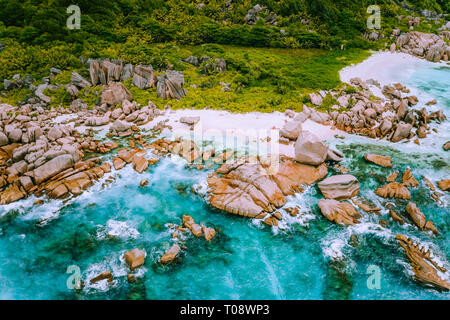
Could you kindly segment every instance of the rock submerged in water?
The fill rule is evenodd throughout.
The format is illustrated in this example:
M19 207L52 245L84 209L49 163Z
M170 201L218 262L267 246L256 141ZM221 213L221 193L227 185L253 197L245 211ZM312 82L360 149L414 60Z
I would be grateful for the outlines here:
M289 158L282 158L278 164L278 171L271 173L267 165L256 159L246 158L248 159L239 159L230 164L223 164L216 172L209 177L207 181L209 188L208 195L211 206L230 213L237 214L253 218L264 213L272 212L286 203L286 195L291 195L296 191L301 190L301 185L309 185L323 178L329 172L324 164L316 167L298 163Z
M399 234L395 237L398 243L404 250L414 273L414 279L425 284L430 285L437 289L448 291L450 290L450 283L440 277L439 273L444 273L448 270L440 266L431 258L430 249L426 250L425 247L420 245L420 243L414 244L411 238L409 238L404 235Z
M325 179L318 183L318 186L323 195L328 199L344 200L349 199L355 196L359 193L360 189L360 183L355 176L347 174L342 175L337 175L331 176Z
M358 220L361 216L350 203L346 202L340 202L336 200L332 199L322 199L318 201L318 205L323 215L329 220L338 224L348 225L352 225L358 223Z
M111 270L106 270L108 271L103 272L97 276L91 279L90 282L92 284L94 284L98 282L103 280L107 280L108 283L110 283L113 281L113 277L110 271Z
M385 198L394 198L408 200L411 198L409 190L403 185L399 183L395 182L391 182L384 186L378 188L375 192L378 196Z
M444 179L439 181L438 180L438 184L437 182L439 188L444 191L448 191L450 188L450 179Z
M163 264L167 264L173 262L180 252L181 250L180 246L178 244L174 244L169 250L165 252L163 256L161 257L160 262Z
M380 166L387 167L392 167L392 158L389 156L384 156L373 154L365 154L363 157L366 161L371 162Z
M410 168L407 168L403 174L402 179L402 184L407 187L416 187L420 184L419 183L412 174Z
M409 202L406 207L406 212L417 227L418 227L422 230L429 230L433 232L434 234L438 234L438 232L434 225L432 221L430 220L427 221L425 216L416 205L415 203L411 202Z
M448 142L444 143L443 147L443 151L444 150L446 151L450 149L450 141L446 141Z
M145 263L145 260L146 254L145 250L141 250L137 248L134 249L130 251L129 251L123 256L125 261L128 265L131 271L132 271L141 266Z

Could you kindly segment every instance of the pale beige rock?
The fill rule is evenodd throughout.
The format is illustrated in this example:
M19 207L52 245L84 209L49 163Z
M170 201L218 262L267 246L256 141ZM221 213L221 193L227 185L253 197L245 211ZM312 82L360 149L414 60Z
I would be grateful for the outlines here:
M331 176L319 182L318 186L323 195L328 199L344 200L349 199L355 196L359 193L360 188L360 184L354 175L345 174L343 175L337 175Z
M321 141L317 136L308 131L302 131L296 141L295 146L295 160L300 163L311 165L318 165L322 164L325 160L327 156L328 152L328 146Z

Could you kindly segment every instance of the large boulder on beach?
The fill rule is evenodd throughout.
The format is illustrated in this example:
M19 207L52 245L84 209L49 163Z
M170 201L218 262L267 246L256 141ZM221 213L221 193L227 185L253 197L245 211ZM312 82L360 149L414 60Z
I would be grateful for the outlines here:
M328 146L324 143L315 135L308 131L302 131L296 141L295 146L295 160L300 163L311 165L319 165L325 161L328 153Z
M302 190L302 185L309 185L321 179L328 173L325 164L316 167L297 163L289 158L282 158L277 165L271 168L269 160L262 162L255 158L248 158L246 159L238 159L231 163L225 163L212 175L207 179L209 202L214 207L232 213L254 218L265 216L265 213L272 212L286 203L286 196Z
M288 121L283 127L280 131L280 135L291 140L293 140L297 139L300 134L302 130L302 128L301 121L297 121L293 120L294 121Z
M355 176L347 174L342 175L337 175L331 176L325 179L318 183L318 186L323 195L328 199L332 199L341 200L349 199L355 196L359 193L360 189L360 183Z
M358 223L359 223L358 218L362 217L361 216L350 203L346 202L340 202L336 200L332 199L322 199L317 202L322 214L329 220L338 224L348 225L352 225Z
M410 136L411 128L412 130L412 125L408 123L402 122L398 123L398 124L393 136L392 137L392 142L397 142L407 138Z
M110 131L121 132L125 131L131 128L132 124L126 121L118 120L116 120L110 127Z
M35 169L34 168L33 174L36 184L39 184L57 174L64 170L68 169L74 165L74 160L71 154L64 154L54 158Z

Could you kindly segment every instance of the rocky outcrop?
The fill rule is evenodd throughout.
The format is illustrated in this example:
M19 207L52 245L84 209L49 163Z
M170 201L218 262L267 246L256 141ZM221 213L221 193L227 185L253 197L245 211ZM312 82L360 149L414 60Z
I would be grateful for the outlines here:
M198 116L185 116L187 117L182 117L180 118L180 122L186 124L190 126L194 126L196 124L200 121L200 117Z
M125 100L131 101L133 98L131 93L122 83L118 82L113 82L103 88L101 95L101 103L109 105L114 106L121 104Z
M431 254L429 249L425 249L425 246L419 244L421 243L414 244L411 238L399 234L395 237L398 243L404 250L414 273L414 279L420 282L440 290L449 291L450 289L450 283L441 277L439 273L445 273L447 270L441 266L431 258Z
M169 98L178 100L184 97L188 92L183 88L184 82L184 76L182 72L175 71L169 70L164 74L157 77L158 82L157 83L157 94L159 98L165 99L169 99Z
M136 248L132 250L125 253L123 257L130 269L132 271L138 268L144 264L145 262L146 252L143 250Z
M403 174L402 179L402 184L407 187L415 187L419 186L419 183L412 174L410 168L407 168Z
M329 220L338 224L351 225L355 224L360 222L358 220L361 216L350 203L346 202L340 202L333 199L322 199L318 201L318 205L323 215Z
M355 196L359 193L360 189L360 184L354 175L345 174L343 175L337 175L331 176L319 182L318 186L323 195L328 199L344 200L349 199Z
M446 61L449 59L450 49L443 38L443 37L435 34L425 33L415 31L411 31L413 32L404 33L399 36L396 41L396 46L399 51L423 58L433 62L439 62L441 59Z
M297 191L301 191L301 186L311 184L323 178L327 173L326 166L323 164L317 167L297 163L288 158L281 158L277 172L271 173L267 164L256 159L240 159L230 164L223 164L216 172L209 177L207 181L209 188L208 194L210 206L232 213L254 218L263 216L268 212L272 212L286 203L286 195L290 195Z
M328 146L324 143L312 133L308 131L301 131L295 144L295 159L297 162L309 165L314 165L314 166L322 164L326 160L328 152Z
M73 157L69 154L63 154L52 159L41 166L37 168L33 171L33 176L36 184L39 184L54 176L62 171L72 167L74 165L74 161Z
M93 284L97 283L98 282L103 280L107 280L108 283L112 283L113 279L113 277L110 271L111 270L108 270L101 273L97 276L91 279L90 278L90 283Z
M380 166L387 167L392 167L392 158L389 156L384 156L373 154L365 154L363 157L366 161L371 162Z
M395 182L392 182L382 187L380 187L374 192L379 196L385 198L394 198L408 200L411 198L409 190L406 187L399 183Z
M156 77L155 72L151 66L145 66L139 65L134 68L133 80L132 81L133 86L135 86L141 89L147 89L155 86L156 84Z

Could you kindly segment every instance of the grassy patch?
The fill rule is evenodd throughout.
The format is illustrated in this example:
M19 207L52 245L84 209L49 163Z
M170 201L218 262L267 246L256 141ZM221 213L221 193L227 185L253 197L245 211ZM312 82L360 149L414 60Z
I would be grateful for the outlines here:
M211 57L220 57L226 59L228 67L227 71L210 75L202 74L201 69L188 64L183 66L186 81L185 87L188 91L187 96L180 100L163 100L157 97L155 88L144 90L132 87L129 81L125 83L132 93L136 101L146 105L149 99L159 106L168 105L175 109L184 108L203 108L225 110L236 112L242 112L259 111L263 112L282 111L289 109L301 111L302 107L302 95L321 89L327 90L340 86L339 70L353 63L358 63L370 55L367 51L357 50L334 51L297 49L283 49L249 48L226 46L220 46L223 51L207 54ZM195 54L200 55L205 54L197 48L188 48ZM230 84L230 91L224 92L222 83ZM334 102L330 100L330 108Z

